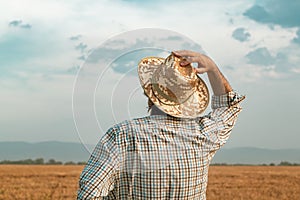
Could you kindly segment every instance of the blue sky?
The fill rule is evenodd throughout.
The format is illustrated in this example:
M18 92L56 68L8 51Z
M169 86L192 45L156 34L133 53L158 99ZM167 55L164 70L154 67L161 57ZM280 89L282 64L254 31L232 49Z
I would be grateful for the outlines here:
M214 59L236 90L248 96L243 105L244 109L226 147L249 146L271 148L299 148L300 137L298 123L300 94L298 90L300 83L300 24L300 1L266 0L259 1L247 0L236 0L230 1L218 0L158 1L104 0L46 1L29 0L24 3L14 0L1 3L0 14L0 87L1 94L0 141L29 141L33 142L51 140L82 142L95 144L104 132L112 125L125 119L146 115L146 102L137 83L136 66L140 58L148 55L165 56L168 50L179 48L202 50ZM85 102L76 104L74 116L78 126L76 131L72 110L72 94L74 86L88 88L94 92L94 99L86 99L83 92L76 95L74 102ZM144 28L152 28L149 34L135 35L133 30L138 31ZM152 37L160 29L166 33ZM150 46L150 49L136 50ZM88 79L95 82L83 82ZM102 64L115 59L110 63Z

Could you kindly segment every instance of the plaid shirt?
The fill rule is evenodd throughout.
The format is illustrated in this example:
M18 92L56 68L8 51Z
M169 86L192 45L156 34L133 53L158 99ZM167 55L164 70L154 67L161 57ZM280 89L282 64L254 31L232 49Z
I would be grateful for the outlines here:
M227 140L241 110L239 103L245 98L234 92L229 92L228 94L212 97L212 112L205 116L193 119L185 119L177 118L167 115L153 115L141 118L125 121L110 128L97 145L92 154L80 177L78 195L78 199L206 199L206 190L208 178L208 169L210 161L216 152Z

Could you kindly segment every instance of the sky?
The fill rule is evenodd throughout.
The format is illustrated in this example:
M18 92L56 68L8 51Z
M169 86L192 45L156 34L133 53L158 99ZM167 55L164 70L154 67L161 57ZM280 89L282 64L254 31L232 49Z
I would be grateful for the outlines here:
M136 69L140 59L147 56L156 56L165 57L173 50L188 49L205 53L215 61L235 90L247 97L242 104L243 110L225 148L240 147L253 147L279 149L286 148L299 148L300 135L299 131L300 95L298 90L300 83L300 12L300 2L296 0L285 1L281 0L235 0L231 1L217 0L158 1L116 0L72 0L62 1L46 0L42 1L34 0L20 1L13 0L1 2L0 14L0 141L20 141L35 142L52 140L95 144L110 126L121 121L147 115L147 100L143 95L139 83ZM207 76L200 76L207 81Z

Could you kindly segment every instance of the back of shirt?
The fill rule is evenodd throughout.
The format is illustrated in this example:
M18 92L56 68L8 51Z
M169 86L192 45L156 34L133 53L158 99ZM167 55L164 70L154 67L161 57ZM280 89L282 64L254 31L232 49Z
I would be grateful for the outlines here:
M125 121L110 128L97 145L81 175L80 182L80 188L78 194L78 199L205 199L209 164L214 154L227 140L235 122L238 114L241 110L238 102L242 100L229 92L222 100L222 96L213 98L212 106L213 110L209 115L193 119L182 119L173 117L166 115L156 115Z
M115 185L113 193L120 199L126 198L133 199L180 199L184 198L193 199L193 198L200 199L204 198L207 181L208 165L214 151L211 150L210 142L204 134L201 133L202 128L197 120L184 120L167 116L151 116L147 117L128 121L124 124L119 125L119 138L117 146L119 146L119 161Z

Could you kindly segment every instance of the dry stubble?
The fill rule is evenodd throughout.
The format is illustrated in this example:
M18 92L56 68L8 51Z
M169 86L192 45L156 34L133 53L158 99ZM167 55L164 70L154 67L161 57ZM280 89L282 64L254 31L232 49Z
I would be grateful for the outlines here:
M275 199L286 200L296 200L300 199L300 167L258 166L210 166L209 179L207 194L207 200L271 200ZM25 199L32 200L49 199L60 200L76 199L76 194L78 186L78 178L84 166L66 166L58 165L54 166L48 165L0 165L0 178L1 182L0 195L0 200Z

